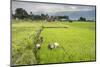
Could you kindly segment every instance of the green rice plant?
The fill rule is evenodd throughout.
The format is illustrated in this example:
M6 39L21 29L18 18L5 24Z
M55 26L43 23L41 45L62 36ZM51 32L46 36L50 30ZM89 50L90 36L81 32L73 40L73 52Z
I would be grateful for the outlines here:
M16 66L18 64L19 65L23 65L32 64L36 64L37 62L37 61L34 54L32 50L28 50L24 52L21 57L18 58L16 62Z
M89 61L95 61L95 34L95 22L79 22L73 21L73 23L65 22L61 22L57 21L55 22L51 22L37 21L29 21L21 20L17 21L13 20L12 27L12 63L15 65L38 64L51 63L55 63L72 62ZM59 43L60 47L52 50L48 49L48 44L51 43L55 43L55 42ZM41 36L43 37L43 42L41 44L41 49L37 50L35 47L36 43L38 43L40 35ZM48 27L53 27L51 28L46 28ZM66 27L68 28L63 28ZM38 31L39 33L36 32ZM57 28L58 27L60 28Z
M62 29L58 28L46 28L42 31L41 36L45 37L44 38L43 46L41 47L44 48L40 50L40 54L41 62L40 62L41 64L46 63L51 63L66 62L72 62L87 61L95 61L95 25L94 23L82 23L78 22L80 23L71 23L73 24L65 23L61 23L63 24L67 24L67 25L69 24L69 28L64 29L60 28ZM50 42L55 43L53 42L58 42L60 45L61 46L64 48L64 52L63 50L60 54L61 49L59 49L55 51L55 49L51 51L47 48L47 47ZM64 53L65 52L66 53L64 58L63 52ZM59 60L58 57L62 59L63 60ZM91 29L91 27L94 28L94 29ZM44 58L46 57L48 56L48 58ZM52 52L53 54L50 53ZM78 24L80 25L77 25ZM84 25L81 25L82 24Z

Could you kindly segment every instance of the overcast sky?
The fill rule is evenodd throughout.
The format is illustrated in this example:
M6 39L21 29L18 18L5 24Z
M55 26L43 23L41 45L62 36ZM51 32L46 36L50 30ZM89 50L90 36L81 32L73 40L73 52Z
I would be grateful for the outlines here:
M83 12L87 11L85 12L94 11L95 11L95 7L93 6L84 6L74 5L70 5L58 4L54 4L42 3L28 2L24 2L12 1L12 12L15 13L15 9L17 8L21 8L25 9L28 13L32 12L34 14L39 14L44 13L44 14L48 13L49 15L52 14L56 14L60 12L74 12L79 11L80 12L85 11ZM93 14L93 16L94 16L94 15Z
M27 2L23 2L13 1L12 4L12 8L13 12L14 12L16 8L23 8L29 13L31 11L34 13L39 13L37 12L44 13L54 13L64 11L88 11L93 10L96 8L92 6L83 6L69 5L55 4L51 4L41 3Z

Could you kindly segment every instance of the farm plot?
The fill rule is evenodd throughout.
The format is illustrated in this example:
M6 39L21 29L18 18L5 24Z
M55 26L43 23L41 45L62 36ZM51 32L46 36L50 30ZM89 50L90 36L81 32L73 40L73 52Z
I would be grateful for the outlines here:
M12 64L15 65L19 65L36 64L54 63L70 62L87 61L94 61L95 59L95 23L83 22L75 22L71 23L65 22L54 22L48 23L50 22L45 23L42 21L13 21L12 26ZM35 36L36 31L41 29L42 26L43 28L43 29L40 35L38 36L42 37L41 36L43 37L43 41L41 47L41 49L35 51L37 52L35 54L33 50L35 49L36 42L34 45L34 41L36 41L37 40ZM59 43L59 47L51 50L49 49L48 48L48 44L51 43L55 43L55 42Z
M94 23L90 24L92 23L82 23L83 24L82 27L77 25L78 24L80 25L81 23L74 23L72 24L73 25L69 24L69 28L44 28L44 29L41 34L41 36L45 37L44 38L44 42L42 43L42 47L40 51L39 52L40 60L40 64L47 63L52 63L67 62L72 62L87 61L94 61L95 59L95 31L94 31L95 27ZM56 42L60 44L60 47L52 50L48 49L48 47L47 47L49 43L53 43ZM94 29L91 29L91 26L94 27ZM62 23L65 24L67 23Z

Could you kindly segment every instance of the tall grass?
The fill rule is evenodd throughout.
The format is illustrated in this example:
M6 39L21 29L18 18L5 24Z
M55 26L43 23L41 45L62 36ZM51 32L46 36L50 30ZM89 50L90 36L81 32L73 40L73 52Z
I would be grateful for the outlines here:
M13 23L12 24L12 64L15 65L22 64L20 65L26 64L30 64L28 63L32 64L36 64L37 62L36 57L35 59L35 55L33 51L34 47L35 43L34 45L35 37L35 30L36 30L39 28L35 26L37 24L38 26L39 24L36 23L36 24L34 25L34 24L26 22L24 23L21 22L17 23L19 22L15 22Z

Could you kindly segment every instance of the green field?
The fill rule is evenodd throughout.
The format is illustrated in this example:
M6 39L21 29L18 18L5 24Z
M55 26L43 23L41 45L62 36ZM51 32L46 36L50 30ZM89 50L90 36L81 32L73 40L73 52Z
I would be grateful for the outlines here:
M60 21L53 22L35 21L17 21L13 20L12 23L12 61L13 65L18 65L33 64L37 64L54 63L72 62L89 61L94 61L96 60L95 51L95 22L82 22L76 21L72 23L66 22L58 22ZM43 42L40 50L36 50L36 53L34 52L35 48L35 43L38 38L36 38L36 34L37 30L41 29L43 25L43 27L44 27L39 36L42 36L44 40ZM56 42L59 43L60 47L52 50L48 49L48 45L51 41L52 43ZM67 27L68 28L63 28L63 27ZM48 28L51 27L53 28Z

